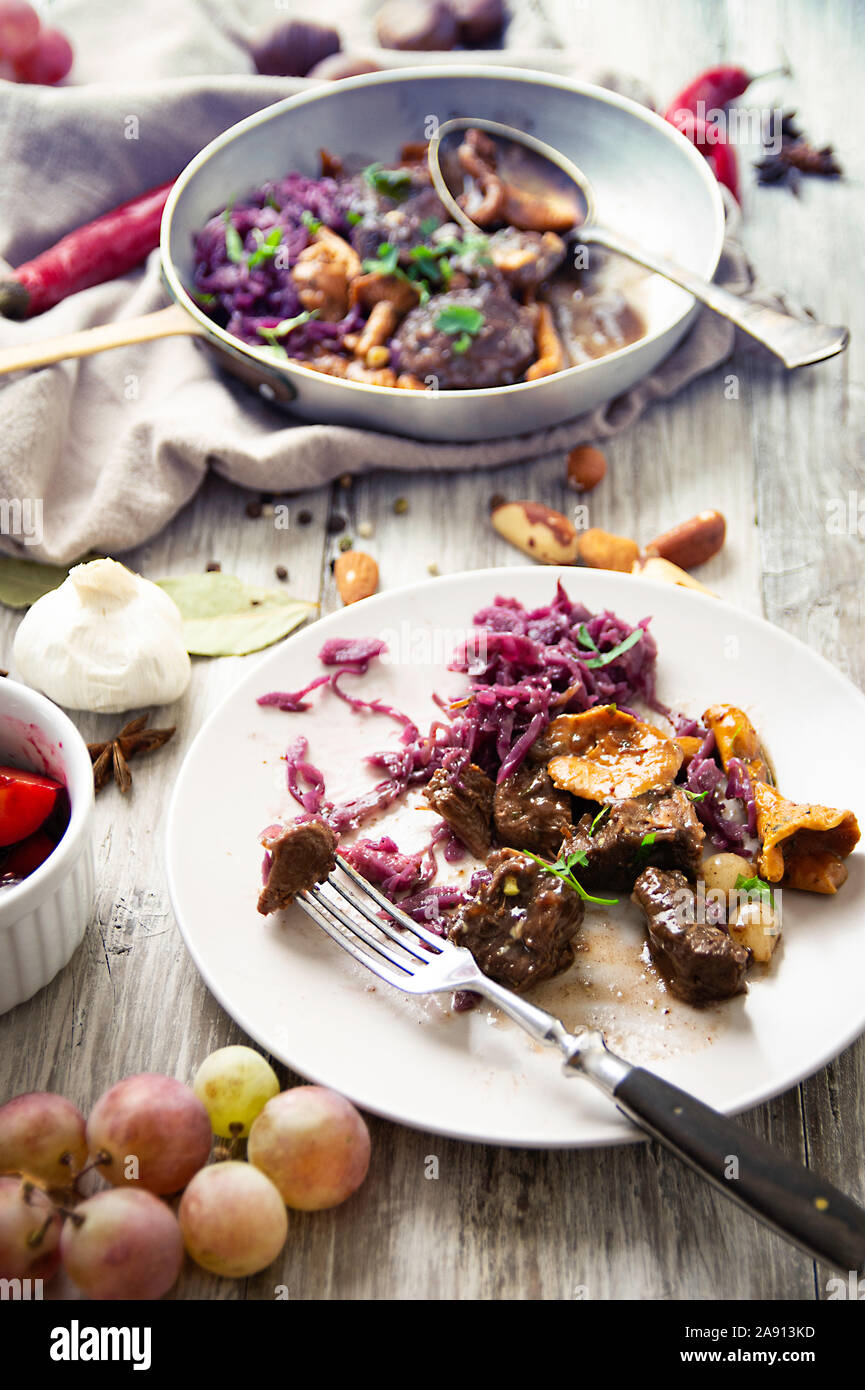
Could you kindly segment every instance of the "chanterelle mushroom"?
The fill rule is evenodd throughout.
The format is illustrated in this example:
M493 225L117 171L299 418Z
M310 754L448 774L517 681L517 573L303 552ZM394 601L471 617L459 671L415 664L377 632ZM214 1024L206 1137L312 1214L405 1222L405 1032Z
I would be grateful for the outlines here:
M328 228L322 226L316 234L315 240L301 252L291 272L303 308L310 312L316 312L319 318L327 322L337 321L344 317L349 308L349 286L361 273L360 260L353 248L342 238Z
M550 723L533 751L534 758L542 748L553 755L546 766L554 786L574 795L599 802L636 797L651 790L670 786L683 761L683 753L676 743L656 728L640 721L611 705L605 705L574 715L561 715Z
M861 836L856 816L850 811L810 804L799 805L788 800L775 788L759 781L753 786L757 812L757 827L762 846L758 864L760 875L770 883L782 882L790 886L821 893L834 894L847 878L847 870L841 861L850 854Z
M458 159L461 167L475 182L482 196L482 202L475 208L466 210L477 226L486 227L500 221L520 230L542 232L562 232L573 228L576 210L567 197L551 189L543 195L530 192L508 181L499 171L497 165L498 153L495 143L489 136L477 129L468 129L458 151Z

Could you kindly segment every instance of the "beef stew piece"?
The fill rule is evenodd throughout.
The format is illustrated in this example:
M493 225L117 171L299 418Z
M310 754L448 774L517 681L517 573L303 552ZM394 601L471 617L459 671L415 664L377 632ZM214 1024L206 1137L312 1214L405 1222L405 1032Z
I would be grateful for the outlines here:
M554 787L545 768L524 763L516 771L496 786L493 804L494 823L498 838L503 845L518 849L529 850L548 858L555 858L563 839L573 833L570 796Z
M469 764L459 772L455 782L443 768L436 772L427 785L424 795L431 808L443 818L470 852L478 858L485 858L491 848L494 784L476 765Z
M584 915L583 901L562 880L543 871L535 861L513 849L494 850L486 864L492 875L471 901L461 906L449 934L454 943L469 949L483 973L519 993L567 969L574 959L573 941Z
M606 890L626 891L632 888L641 871L650 865L667 869L682 869L691 880L697 876L706 833L682 788L675 786L667 791L647 793L637 798L610 803L609 814L591 830L599 812L595 811L583 816L562 847L564 855L580 853L586 856L574 870L581 884L589 891Z
M697 922L695 893L684 874L677 870L667 870L651 867L644 870L636 880L633 897L646 914L649 943L653 960L667 981L671 993L690 1004L701 1005L726 999L742 991L745 972L751 960L751 950L734 942L723 927Z
M258 899L258 911L265 915L291 904L298 893L305 891L325 879L336 866L335 853L338 841L334 832L324 821L314 819L282 827L278 834L262 842L272 858L266 881Z
M473 389L512 384L518 381L535 358L536 308L519 304L502 284L489 280L477 286L431 296L427 302L412 310L402 322L391 342L397 369L422 381L434 376L440 389ZM468 332L459 331L460 318L469 312L478 314L478 327Z

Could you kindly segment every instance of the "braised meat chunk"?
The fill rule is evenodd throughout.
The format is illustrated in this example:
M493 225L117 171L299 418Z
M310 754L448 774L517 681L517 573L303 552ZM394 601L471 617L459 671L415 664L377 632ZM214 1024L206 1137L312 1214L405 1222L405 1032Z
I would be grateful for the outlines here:
M742 991L745 972L752 956L748 948L735 943L724 928L697 921L695 894L684 874L677 870L665 870L651 867L644 870L636 880L633 896L646 915L649 944L653 960L666 979L671 993L691 1004L702 1005L728 998Z
M516 383L535 358L535 309L518 304L504 287L491 280L478 286L431 296L427 302L412 310L403 321L392 340L392 347L399 370L423 380L434 375L440 389L485 388Z
M609 813L585 814L561 849L566 856L578 853L582 856L575 871L582 885L589 890L629 890L642 870L649 866L681 869L693 880L699 869L705 833L691 802L680 787L675 786L664 792L650 792L637 798L610 803Z
M426 787L424 795L430 806L444 819L470 852L478 858L483 858L489 853L492 838L491 829L493 811L494 783L477 767L470 763L454 777L443 769L436 772Z
M544 872L535 861L513 849L504 849L493 852L486 863L492 875L472 900L459 909L449 937L455 944L468 947L484 974L520 993L568 968L573 963L573 940L584 916L583 901L559 878Z
M322 881L336 866L335 853L338 838L328 824L317 818L280 828L275 835L263 839L263 844L270 857L266 880L258 900L258 911L265 915L291 904L296 895Z
M545 768L525 763L496 786L493 804L493 813L497 836L503 845L534 852L555 859L563 839L573 832L570 796L554 787Z

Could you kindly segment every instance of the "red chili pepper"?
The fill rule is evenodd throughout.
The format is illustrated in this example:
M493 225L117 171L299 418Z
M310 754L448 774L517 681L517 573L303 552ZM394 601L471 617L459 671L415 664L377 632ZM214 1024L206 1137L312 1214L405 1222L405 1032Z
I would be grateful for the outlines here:
M683 110L679 110L676 119L671 121L700 151L707 159L718 181L728 188L737 201L739 196L738 163L735 151L728 143L723 132L719 127Z
M738 161L734 150L725 140L702 150L707 159L718 182L727 187L734 198L739 201Z
M720 65L708 69L697 76L670 102L664 117L675 124L675 116L680 111L696 112L699 101L704 103L706 110L722 107L742 95L755 78L739 66Z
M70 233L34 259L18 267L10 278L0 281L0 315L11 318L29 318L41 313L72 294L126 273L140 264L158 244L162 214L172 183L168 182L140 195Z

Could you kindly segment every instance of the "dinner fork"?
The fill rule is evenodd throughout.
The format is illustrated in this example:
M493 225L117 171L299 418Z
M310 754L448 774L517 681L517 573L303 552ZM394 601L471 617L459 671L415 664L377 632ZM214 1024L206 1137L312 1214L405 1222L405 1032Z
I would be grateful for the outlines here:
M858 1276L865 1266L865 1210L813 1171L793 1161L707 1105L648 1070L630 1064L607 1047L602 1031L589 1027L570 1034L559 1019L481 973L471 953L417 923L364 878L340 855L336 867L321 884L297 896L296 902L339 946L383 981L407 993L423 995L470 989L486 998L539 1042L557 1045L564 1056L563 1074L587 1078L642 1130L659 1141L734 1201L813 1257Z

